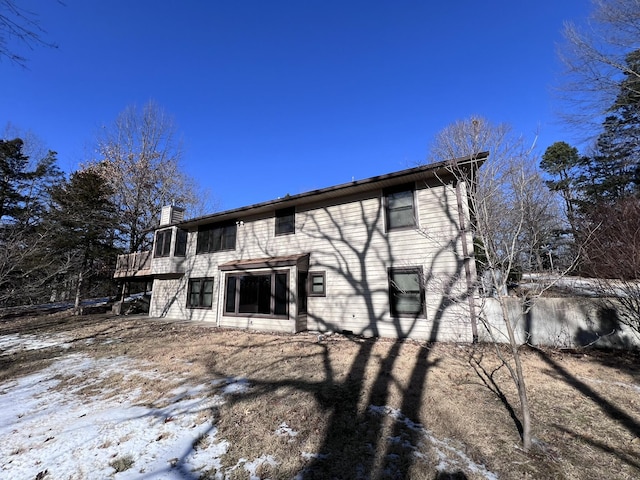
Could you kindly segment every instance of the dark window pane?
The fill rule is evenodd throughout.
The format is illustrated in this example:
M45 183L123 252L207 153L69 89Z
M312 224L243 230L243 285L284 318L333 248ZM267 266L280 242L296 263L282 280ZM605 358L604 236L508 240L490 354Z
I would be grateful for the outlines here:
M201 226L198 232L198 240L196 249L196 253L210 253L225 250L234 250L236 241L236 231L237 227L235 224L225 225L218 225Z
M154 257L161 257L162 247L163 232L156 232L155 247Z
M258 313L265 314L271 314L271 275L267 276L261 276L257 277L258 289Z
M386 203L387 225L388 229L413 226L416 224L415 218L414 199L414 195L413 190L409 189L410 190L405 190L388 193L386 195Z
M211 232L212 236L212 240L211 245L210 252L214 252L222 250L222 229L215 229Z
M419 270L409 270L405 271L392 271L390 274L390 305L392 314L407 315L418 315L423 313L423 295Z
M165 257L170 255L170 251L172 234L172 230L164 230L156 232L156 240L154 256L157 257Z
M248 275L240 277L240 297L238 313L252 313L271 314L271 275Z
M197 307L199 304L199 300L201 284L200 280L190 280L190 286L189 305L192 307Z
M201 305L199 306L206 307L212 307L213 287L213 280L204 280L203 282L201 296Z
M199 230L197 236L197 242L196 253L205 253L209 251L209 237L211 233L211 230Z
M178 229L177 232L176 242L174 256L186 256L186 250L188 234L187 230Z
M227 282L225 296L226 296L225 307L225 312L230 313L235 313L236 293L236 277L228 276L227 278Z
M287 311L288 302L287 293L287 274L275 274L275 294L274 315L286 315Z
M234 223L234 225L230 225L223 228L222 235L221 243L222 245L221 250L234 250L236 241L236 231L237 227Z
M213 297L213 289L214 279L190 279L188 286L187 306L190 308L211 308Z
M295 208L293 207L291 208L282 209L276 211L275 228L275 235L281 235L286 234L295 233Z
M298 294L298 313L307 313L307 282L308 276L307 272L298 272L298 284L297 288Z

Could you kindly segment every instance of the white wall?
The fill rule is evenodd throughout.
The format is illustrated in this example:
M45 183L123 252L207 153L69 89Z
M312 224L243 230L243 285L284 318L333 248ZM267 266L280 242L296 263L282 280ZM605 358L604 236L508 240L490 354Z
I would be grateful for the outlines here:
M631 346L640 347L640 338L629 328L616 321L617 312L610 308L611 304L600 299L583 297L575 298L540 298L536 300L528 314L523 314L522 302L516 297L506 299L510 318L514 325L520 342L527 340L530 344L566 348L582 346L592 344L596 346L625 348ZM489 324L499 332L502 339L506 342L506 332L498 301L493 298L483 299L483 313ZM480 341L490 340L485 329L480 329Z

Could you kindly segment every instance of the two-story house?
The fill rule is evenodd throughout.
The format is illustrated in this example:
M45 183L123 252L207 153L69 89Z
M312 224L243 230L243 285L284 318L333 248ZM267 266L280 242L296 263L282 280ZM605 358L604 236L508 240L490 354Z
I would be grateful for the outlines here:
M164 207L155 237L153 252L145 273L154 279L149 316L209 321L219 326L284 332L315 331L346 331L369 336L400 337L434 340L471 341L475 333L473 297L476 280L472 235L468 229L469 210L466 184L455 171L472 171L486 159L487 153L478 157L457 159L418 167L183 221L180 208Z

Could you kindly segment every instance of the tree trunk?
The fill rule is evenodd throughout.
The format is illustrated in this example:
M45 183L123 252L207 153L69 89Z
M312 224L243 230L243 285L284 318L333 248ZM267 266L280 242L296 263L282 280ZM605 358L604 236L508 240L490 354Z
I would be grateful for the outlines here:
M498 296L505 325L507 329L510 346L515 365L515 370L509 369L517 388L521 408L522 436L523 450L528 451L531 446L531 417L526 388L525 378L523 372L518 343L516 339L514 330L511 322L506 304L503 296Z
M78 279L76 287L75 299L74 312L77 316L81 313L80 312L81 292L83 280L83 271L81 270L78 274Z

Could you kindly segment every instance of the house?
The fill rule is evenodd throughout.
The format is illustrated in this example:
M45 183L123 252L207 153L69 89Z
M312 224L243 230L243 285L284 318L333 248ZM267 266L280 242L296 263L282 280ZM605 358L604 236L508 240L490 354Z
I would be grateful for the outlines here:
M476 335L473 295L475 279L472 235L466 228L468 216L467 186L454 171L473 171L487 158L487 153L472 158L463 158L417 167L187 220L182 220L182 210L175 207L164 207L155 237L152 256L147 253L145 266L137 265L145 276L154 279L149 316L206 321L225 327L285 332L314 331L352 332L361 335L434 340L471 341ZM121 257L118 278L134 278L133 262Z

